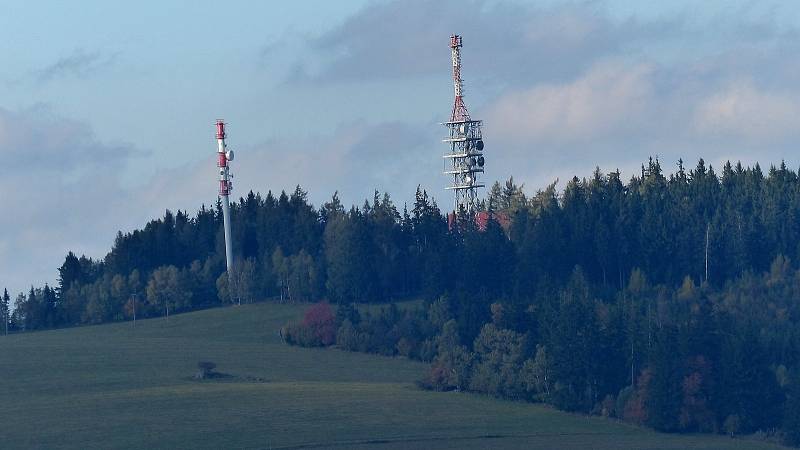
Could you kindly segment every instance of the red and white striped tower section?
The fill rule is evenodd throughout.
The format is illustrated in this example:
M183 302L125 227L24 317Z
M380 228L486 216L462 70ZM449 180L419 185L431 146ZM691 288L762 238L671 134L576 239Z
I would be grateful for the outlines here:
M463 81L461 77L461 57L460 50L463 45L461 36L457 35L451 35L450 42L452 65L455 100L450 121L469 120L470 118L469 113L463 100Z
M231 180L232 176L229 163L234 159L234 154L233 150L227 151L225 139L226 139L225 124L223 120L217 120L216 125L216 137L218 145L219 190L219 195L222 201L222 207L224 226L224 231L227 271L229 276L233 267L233 260L231 234L231 224L229 195L233 187Z
M479 183L477 178L479 173L483 173L484 159L483 153L484 145L482 138L482 120L472 120L463 99L463 82L461 76L461 58L462 38L458 35L451 35L450 41L455 99L450 120L444 124L448 129L449 135L442 141L450 145L450 152L443 156L445 163L444 175L452 176L452 184L447 189L455 192L454 207L455 213L461 209L470 214L475 213L478 206L477 189L486 186Z

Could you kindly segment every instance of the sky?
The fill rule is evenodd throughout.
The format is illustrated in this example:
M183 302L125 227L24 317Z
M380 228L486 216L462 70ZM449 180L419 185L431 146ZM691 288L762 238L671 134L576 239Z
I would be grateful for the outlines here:
M233 194L289 190L300 184L317 206L337 191L346 204L360 204L376 190L390 193L398 206L412 199L418 184L444 205L450 205L441 156L447 149L440 141L453 102L448 35L461 34L465 100L473 117L484 120L487 183L513 177L531 193L557 180L590 176L595 167L631 177L651 155L671 172L681 157L690 168L701 157L718 169L726 160L769 166L785 160L792 169L800 166L796 143L800 137L800 3L741 0L672 1L596 0L591 1L365 0L270 2L244 1L18 2L0 1L0 159L0 193L0 288L8 287L12 295L33 285L53 284L67 251L102 259L109 250L118 231L128 232L171 209L193 212L216 201L214 121L220 117L228 122L228 147L235 150Z

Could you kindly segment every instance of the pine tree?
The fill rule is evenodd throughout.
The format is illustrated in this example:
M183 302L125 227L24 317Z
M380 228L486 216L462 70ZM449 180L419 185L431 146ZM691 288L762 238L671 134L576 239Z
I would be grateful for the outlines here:
M58 268L59 275L57 291L57 296L63 296L73 283L81 283L85 282L80 261L79 260L72 251L69 251L62 266ZM122 239L121 234L119 234L117 238L118 241Z
M4 289L3 295L0 299L0 316L2 319L2 324L0 324L0 331L7 335L9 330L9 325L11 320L10 313L10 297L7 289Z
M576 268L567 287L563 290L557 312L550 320L550 329L548 333L553 369L553 378L557 381L552 393L553 402L558 407L571 411L589 411L598 399L596 374L600 355L597 348L599 334L597 326L594 305L588 284L580 268Z
M20 292L15 299L13 312L11 315L11 319L10 328L16 330L26 330L26 318L28 298L24 292Z
M683 356L679 349L677 330L670 326L664 326L658 331L651 354L649 366L652 371L652 377L649 387L649 393L647 405L648 419L646 424L660 431L676 431L679 426L679 418L682 399L683 361Z
M785 437L785 443L791 446L800 447L800 381L794 380L789 387L783 414L783 422L782 427Z
M40 310L39 314L42 328L51 328L57 325L57 319L58 315L57 308L57 299L55 291L50 288L46 283L45 286L42 290L42 295L40 300Z
M42 320L40 304L40 300L34 287L31 286L26 300L24 304L24 330L33 330L42 327Z

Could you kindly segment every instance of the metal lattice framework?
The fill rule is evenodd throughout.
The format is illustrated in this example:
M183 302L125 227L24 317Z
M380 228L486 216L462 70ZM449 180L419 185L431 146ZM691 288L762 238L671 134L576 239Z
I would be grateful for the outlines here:
M444 155L444 174L452 176L452 184L445 189L455 191L454 210L457 211L462 208L469 213L473 213L477 208L477 202L478 188L486 187L478 182L478 174L484 172L483 144L481 127L483 122L479 120L472 120L463 99L463 82L461 78L461 59L460 50L462 46L462 38L457 35L451 35L450 42L452 61L455 100L450 120L442 124L448 128L448 136L442 141L450 145L450 152Z

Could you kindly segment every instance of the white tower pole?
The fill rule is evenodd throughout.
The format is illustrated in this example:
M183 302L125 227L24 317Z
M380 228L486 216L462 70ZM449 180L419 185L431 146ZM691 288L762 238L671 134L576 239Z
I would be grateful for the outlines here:
M223 210L224 230L226 257L226 266L229 276L233 267L233 263L231 243L230 206L228 196L222 196Z
M216 125L216 135L218 146L218 165L220 177L219 178L219 194L222 201L222 205L226 259L226 268L230 279L233 266L230 207L229 197L232 187L229 162L233 160L233 151L227 151L225 140L226 136L225 129L225 123L221 120L217 120Z

